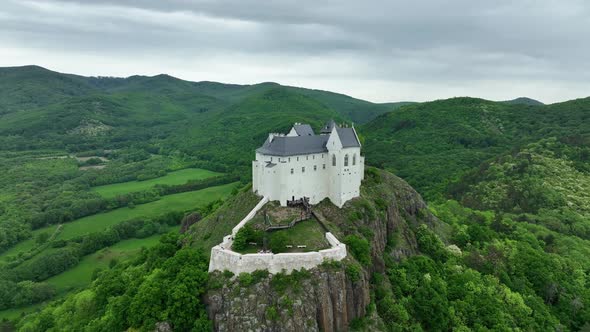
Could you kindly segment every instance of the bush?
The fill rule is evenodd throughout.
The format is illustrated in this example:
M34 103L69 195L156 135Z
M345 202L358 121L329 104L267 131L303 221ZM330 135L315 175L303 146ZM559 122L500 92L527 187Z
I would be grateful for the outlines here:
M269 275L270 274L268 270L255 270L252 274L253 279L253 283L257 283L261 281L263 279L267 278Z
M238 280L241 286L246 287L252 284L253 282L253 278L251 274L244 272L243 272L238 275Z
M278 253L285 252L286 250L286 246L289 240L287 236L284 232L279 231L277 232L272 233L269 246L273 253Z
M348 235L344 240L344 242L348 247L353 256L362 264L366 266L370 264L371 260L370 251L370 245L368 241L364 238L359 237L354 235Z
M353 283L358 281L361 279L362 273L362 268L358 265L354 263L353 263L346 266L346 274Z

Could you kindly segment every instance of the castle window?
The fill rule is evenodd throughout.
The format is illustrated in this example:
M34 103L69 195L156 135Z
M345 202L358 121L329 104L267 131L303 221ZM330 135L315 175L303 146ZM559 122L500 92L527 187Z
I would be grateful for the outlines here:
M288 162L290 162L290 156L288 159Z
M305 171L305 167L302 167L302 173L306 172Z
M309 156L306 156L306 160L310 159L309 158Z
M291 168L290 173L293 174L294 174L294 170L295 169Z
M297 161L299 161L299 157L297 157Z
M352 165L356 165L356 154L353 154Z
M316 160L315 159L315 155L312 155L312 159Z
M314 171L317 171L317 165L314 165Z
M344 158L344 166L347 167L349 163L349 157L347 153Z
M326 169L326 164L323 164L323 169Z
M333 155L332 160L332 166L336 166L336 157L337 156Z

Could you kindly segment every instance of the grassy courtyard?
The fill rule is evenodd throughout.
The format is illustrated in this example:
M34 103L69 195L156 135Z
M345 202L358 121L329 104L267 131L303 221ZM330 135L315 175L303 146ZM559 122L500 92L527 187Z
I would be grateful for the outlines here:
M152 179L141 181L131 181L94 187L91 189L106 198L111 198L132 192L148 190L157 185L178 185L183 184L191 180L200 180L214 176L221 175L221 173L195 168L189 168L168 173L167 175Z
M329 244L325 238L325 232L319 223L314 219L298 222L292 228L277 230L269 232L263 232L266 237L268 246L273 244L273 239L280 238L281 247L273 251L276 253L282 252L291 253L316 251L329 248ZM263 247L262 241L258 241L255 246L249 242L243 249L239 250L233 249L243 254L259 252ZM255 227L253 223L261 222L261 219L253 219L248 225Z

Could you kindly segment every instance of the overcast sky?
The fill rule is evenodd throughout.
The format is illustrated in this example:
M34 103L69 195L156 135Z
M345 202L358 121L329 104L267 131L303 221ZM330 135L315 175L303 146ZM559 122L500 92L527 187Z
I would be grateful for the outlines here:
M457 0L401 1L305 0L289 1L209 0L205 1L173 0L0 0L0 66L36 64L56 71L96 76L118 76L167 74L193 81L205 80L244 84L271 81L283 84L334 91L377 102L410 100L421 101L460 96L472 96L495 100L527 96L547 103L590 96L590 0Z

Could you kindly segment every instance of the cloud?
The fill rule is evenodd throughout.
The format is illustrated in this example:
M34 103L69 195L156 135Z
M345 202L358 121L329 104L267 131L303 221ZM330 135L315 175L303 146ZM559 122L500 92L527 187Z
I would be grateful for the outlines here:
M377 101L420 100L469 95L492 99L509 99L521 94L549 102L585 96L590 76L590 46L584 41L590 33L590 4L584 1L506 0L479 2L465 0L443 1L377 1L327 0L278 1L226 0L219 1L99 0L95 1L55 0L8 0L0 10L0 65L16 65L28 61L62 71L99 75L126 75L165 72L187 79L250 83L269 81L337 91Z

